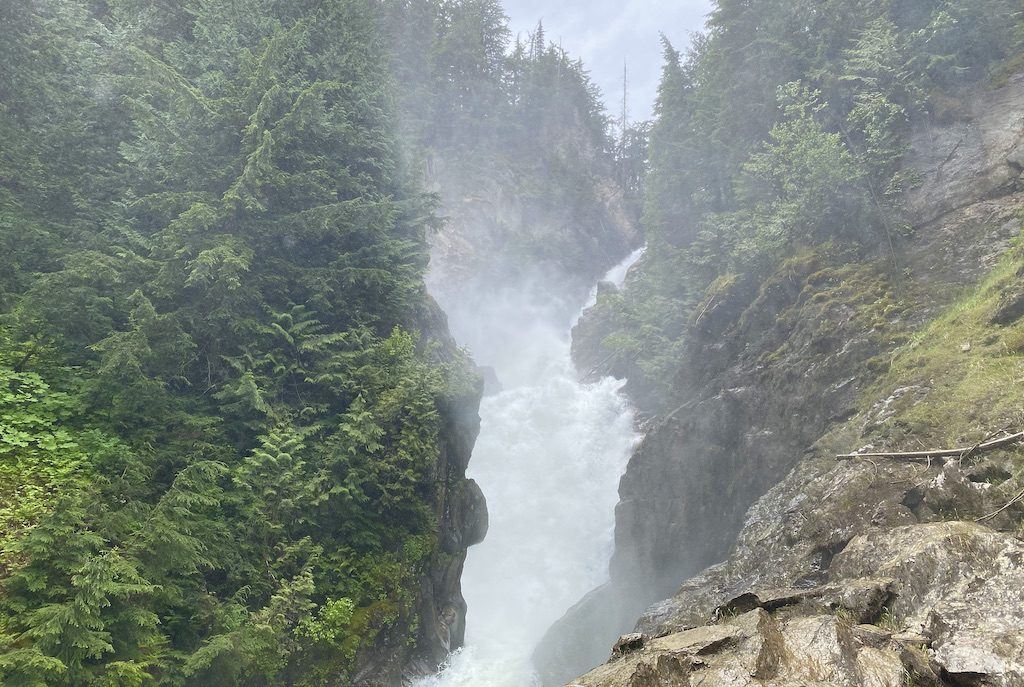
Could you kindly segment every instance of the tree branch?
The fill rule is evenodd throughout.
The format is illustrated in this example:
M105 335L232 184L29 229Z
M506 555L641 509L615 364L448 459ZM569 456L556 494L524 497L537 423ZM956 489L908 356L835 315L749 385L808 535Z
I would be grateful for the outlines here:
M951 449L943 449L909 452L867 453L856 453L837 455L838 460L862 458L887 458L901 460L928 460L938 458L958 458L963 456L986 451L1018 443L1024 442L1024 432L1015 434L985 442L974 446Z

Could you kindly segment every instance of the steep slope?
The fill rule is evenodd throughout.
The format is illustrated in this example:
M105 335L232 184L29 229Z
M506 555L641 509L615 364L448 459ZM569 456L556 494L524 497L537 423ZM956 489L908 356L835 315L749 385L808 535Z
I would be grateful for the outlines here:
M446 158L443 152L432 159L426 183L440 195L444 225L431 235L432 267L429 279L433 293L460 295L468 290L540 275L567 281L576 291L586 287L635 247L640 239L634 217L598 151L588 151L583 155L552 151L553 165L583 171L579 179L551 179L546 169L522 165L498 151L473 162L483 167L467 174L466 163ZM567 137L579 132L566 123L563 134Z
M630 394L652 419L649 433L621 483L612 583L590 595L551 632L537 655L552 685L571 677L553 668L569 655L580 669L600 656L640 607L670 592L681 580L728 555L748 507L789 472L810 445L858 412L861 395L887 372L896 351L955 300L963 287L978 283L1016 233L1019 82L990 94L986 82L1002 82L1020 47L1020 9L1004 0L902 2L748 3L719 0L704 35L685 58L666 43L666 61L652 133L644 219L648 236L647 255L622 292L607 291L577 330L576 355L582 370L627 375Z
M678 386L690 400L658 421L636 454L621 485L612 585L589 598L549 635L550 651L570 651L580 626L600 617L609 631L628 628L630 614L718 560L727 560L686 582L675 597L648 610L638 627L649 636L668 635L580 680L581 685L684 685L691 673L711 684L903 684L910 673L921 684L1022 684L1017 549L1021 507L1012 499L1020 490L1014 447L952 461L836 460L835 455L870 446L876 451L974 445L1020 424L1019 249L1010 249L1021 230L1020 153L1024 131L1024 80L1017 76L997 90L979 89L963 96L944 124L918 127L903 166L920 174L921 183L903 201L914 230L894 245L894 254L864 259L824 246L791 258L753 291L728 282L710 296L691 326ZM677 634L716 619L710 628Z
M410 150L406 164L440 200L443 222L431 231L431 290L448 305L479 290L547 277L560 294L567 289L584 290L640 242L634 208L617 182L612 140L600 96L581 62L546 38L542 25L524 39L511 40L503 10L497 0L424 1L420 2L388 2L387 28L393 43L392 67L399 85L398 98L403 134Z
M579 680L580 685L679 684L690 672L699 672L707 684L801 684L810 679L842 684L1020 685L1024 679L1024 616L1021 612L1021 442L998 443L1022 422L1020 277L1024 260L1018 243L981 285L972 289L893 354L891 368L859 395L857 413L818 440L787 477L749 509L739 539L726 561L687 581L673 598L649 608L637 629L660 638L626 661L616 661ZM836 453L917 450L922 446L964 446L955 456L836 458ZM704 641L707 632L728 635L733 643ZM689 631L710 621L714 629ZM1020 199L1009 195L1003 201L1017 205Z

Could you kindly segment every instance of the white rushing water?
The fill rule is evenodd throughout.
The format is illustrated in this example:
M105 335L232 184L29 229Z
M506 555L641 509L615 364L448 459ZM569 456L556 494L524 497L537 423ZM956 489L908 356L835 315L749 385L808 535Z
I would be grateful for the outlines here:
M448 667L438 676L423 683L421 687L529 687L538 683L529 658L545 631L588 591L605 582L612 546L618 482L637 439L632 411L619 392L622 383L609 379L590 385L580 384L570 359L570 323L564 315L573 308L537 288L520 288L462 297L457 305L446 301L453 332L481 364L493 366L504 390L483 400L481 408L482 427L468 473L477 480L487 497L490 525L486 541L470 550L462 580L469 611L466 648L453 656ZM609 273L608 279L621 283L628 268L639 256L639 251Z

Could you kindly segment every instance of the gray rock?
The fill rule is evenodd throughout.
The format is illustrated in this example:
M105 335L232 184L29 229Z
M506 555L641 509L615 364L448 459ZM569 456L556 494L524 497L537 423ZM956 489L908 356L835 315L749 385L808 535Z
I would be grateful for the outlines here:
M593 643L603 649L625 630L631 607L648 604L635 629L651 636L690 636L711 621L734 626L733 615L765 614L783 640L776 673L758 685L904 684L909 673L921 684L1024 685L1020 673L1024 610L1016 538L966 522L934 523L943 519L974 519L995 511L1006 501L970 465L859 460L836 463L834 456L870 442L878 451L908 437L897 419L936 391L927 379L880 391L875 408L859 414L860 395L876 383L904 337L950 305L951 299L990 271L1019 232L1024 196L1019 183L1024 160L1024 76L997 91L973 93L959 120L919 129L908 162L923 180L904 200L914 234L897 242L897 260L918 306L867 327L879 327L873 336L856 317L863 304L837 297L816 280L823 266L794 264L787 273L760 285L753 298L739 285L688 334L675 391L686 402L663 413L634 455L621 484L610 584L581 602L549 634L539 663L545 670L570 655L578 669ZM780 645L763 633L741 634L707 655L683 652L681 665L705 685L751 685L749 641ZM647 684L686 684L679 675L661 676L658 659L667 653L648 646L613 669L602 667L583 678L582 685L627 685L634 678ZM1012 319L1016 302L1010 293L1003 319ZM991 519L992 526L1016 526L1008 516ZM865 624L883 626L877 634L851 628ZM992 475L1006 470L984 456ZM972 356L983 343L972 341Z
M912 139L912 151L905 161L905 167L916 172L923 178L920 186L910 191L906 200L909 214L919 225L932 221L945 214L989 197L1002 195L1013 189L1024 165L1024 78L1017 76L1006 87L972 98L964 98L965 110L957 121L948 124L919 129Z
M863 646L874 648L882 648L887 645L892 637L892 633L874 625L862 624L852 628L853 637Z
M633 633L621 636L612 649L612 660L615 660L625 655L642 649L646 641L645 636L641 633Z
M583 687L616 687L635 684L655 685L692 684L683 680L699 673L702 685L761 685L779 687L813 684L904 687L909 674L937 684L939 672L958 684L1009 687L1024 686L1024 546L1016 537L967 522L945 522L872 530L855 538L831 563L829 584L803 592L748 593L725 604L716 624L667 635L644 643L636 650L574 682ZM905 629L896 633L873 624L854 625L848 621L850 608ZM762 606L738 616L727 614L743 605L737 602L774 605L773 613ZM667 656L683 659L672 664L679 674L665 672L660 660Z

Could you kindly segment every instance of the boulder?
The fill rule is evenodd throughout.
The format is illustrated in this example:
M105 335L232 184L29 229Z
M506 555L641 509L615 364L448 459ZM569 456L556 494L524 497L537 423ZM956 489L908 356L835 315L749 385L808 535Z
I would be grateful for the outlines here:
M1024 543L1012 535L967 522L942 522L873 530L854 538L830 563L828 584L807 590L791 589L744 593L721 605L715 613L716 623L644 641L640 634L623 637L632 650L570 684L580 687L671 687L675 685L790 687L827 684L854 687L904 687L912 675L917 684L970 685L985 687L1023 687L1024 679Z

